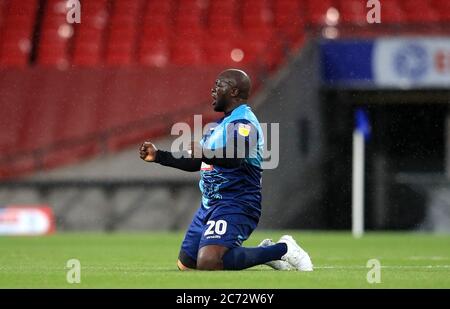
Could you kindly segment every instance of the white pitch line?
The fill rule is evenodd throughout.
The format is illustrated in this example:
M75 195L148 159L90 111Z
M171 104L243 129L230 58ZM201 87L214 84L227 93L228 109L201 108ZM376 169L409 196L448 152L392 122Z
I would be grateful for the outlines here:
M431 260L435 261L442 260L449 260L449 258L448 257L438 256L411 256L407 258L410 260Z
M381 268L388 269L431 269L435 268L450 269L450 265L389 265L385 266L381 265ZM315 266L314 269L368 269L368 267L362 266Z

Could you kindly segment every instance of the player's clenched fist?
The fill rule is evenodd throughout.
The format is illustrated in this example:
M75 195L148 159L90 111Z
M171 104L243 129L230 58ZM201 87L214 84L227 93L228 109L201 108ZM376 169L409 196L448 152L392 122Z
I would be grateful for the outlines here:
M146 141L147 142L142 143L139 149L140 157L140 158L144 160L144 161L151 162L155 161L156 157L157 147L156 149L155 145L150 142Z

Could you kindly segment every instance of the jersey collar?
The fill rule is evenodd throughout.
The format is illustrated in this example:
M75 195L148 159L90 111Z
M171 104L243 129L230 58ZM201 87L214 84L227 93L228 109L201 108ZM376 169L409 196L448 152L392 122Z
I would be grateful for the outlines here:
M244 109L249 108L248 104L246 102L238 106L234 109L231 111L227 113L226 112L224 117L228 117L229 116L236 111L241 110L239 109Z

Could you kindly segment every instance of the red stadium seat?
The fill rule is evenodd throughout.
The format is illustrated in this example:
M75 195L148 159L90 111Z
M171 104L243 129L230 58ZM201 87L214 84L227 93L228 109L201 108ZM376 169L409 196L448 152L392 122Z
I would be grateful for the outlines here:
M328 11L331 7L337 8L337 4L332 0L323 0L319 1L315 0L307 0L306 10L307 22L314 26L323 25L327 24L326 23L326 15Z
M46 5L47 9L45 11L43 19L40 39L38 47L38 57L37 59L39 64L44 65L63 67L67 67L69 63L69 58L68 41L73 37L74 30L72 25L67 24L66 17L66 2L61 0L49 0Z
M109 33L109 37L108 38L109 44L129 44L133 45L134 42L136 38L136 34L137 32L135 28L124 28L118 27Z
M407 1L403 1L401 4L405 13L406 17L406 21L412 23L438 23L440 19L439 15L435 8L433 8L431 2L427 0L411 0Z
M206 7L202 5L205 2L194 0L182 0L177 3L176 11L176 15L177 17L184 16L195 16L195 18L201 17L201 16L203 12Z
M449 23L450 21L450 1L444 0L433 0L431 3L431 7L435 8L437 12L439 15L439 17L442 22Z
M243 28L247 29L258 28L270 27L273 22L273 14L271 9L270 2L265 0L247 0L243 2L242 7L241 19Z
M84 42L78 42L74 49L72 61L73 64L79 66L86 66L91 67L100 65L102 63L101 50L100 46L96 43Z
M119 45L111 45L109 46L109 50L107 52L105 61L107 65L116 66L126 66L131 64L134 63L133 55L132 54L132 49L128 46L130 45L121 45L117 44Z
M2 15L2 17L5 12L7 8L8 0L0 0L0 15Z
M103 32L96 30L92 31L86 28L81 28L77 34L74 45L72 57L74 65L92 66L102 63L103 41Z
M244 15L242 22L242 27L245 29L252 29L267 28L271 28L272 26L273 17L267 18L267 19L262 16L264 15Z
M304 22L304 8L299 1L295 0L279 0L274 2L273 12L274 14L274 25L279 29L286 29L293 26Z
M191 0L184 0L179 2L174 19L174 32L178 38L181 36L183 39L195 40L201 39L202 35L205 30L204 25L204 7L201 6L201 1Z
M136 23L136 17L131 15L126 15L118 17L114 17L110 19L110 36L116 32L136 32L137 28Z
M281 62L284 57L284 48L289 46L288 42L284 42L280 39L279 34L271 32L272 33L250 34L246 32L237 44L241 47L244 53L244 57L242 61L243 64L256 63L257 65L265 67L271 71ZM248 38L244 35L249 35Z
M174 6L172 0L167 0L163 1L157 0L148 0L145 9L145 16L171 16L172 10Z
M274 2L274 24L276 29L279 33L279 37L283 40L282 44L287 45L295 49L302 45L305 37L305 3L297 0L278 0Z
M14 31L18 31L22 30L27 32L27 34L31 35L33 30L34 22L34 20L30 20L27 16L19 15L8 15L4 22L3 26L5 30L5 32Z
M184 30L182 29L190 28L201 29L201 31L204 27L203 26L202 20L200 16L184 15L182 15L177 17L175 24L175 31Z
M4 2L2 5L2 26L0 46L0 66L17 67L23 67L27 65L29 61L29 55L32 47L31 42L36 13L37 11L37 0L32 0L23 2L15 1L8 1L7 6Z
M208 9L208 13L213 15L215 16L224 15L228 15L233 12L235 12L236 8L240 5L238 0L229 0L227 1L210 1L209 4Z
M140 38L141 40L141 44L143 44L149 42L149 43L169 40L170 37L172 32L170 28L161 25L156 27L154 26L145 27L142 33Z
M171 63L178 65L197 65L203 63L204 59L204 55L201 46L198 41L194 41L179 39L175 38L175 39L172 45L171 52Z
M6 16L6 7L7 1L5 0L0 0L0 40L1 38L2 26L4 22L4 20Z
M156 28L167 28L171 26L172 24L172 18L168 15L152 15L148 14L150 15L145 15L143 19L143 26L142 31L144 31L149 28L147 27Z
M82 8L83 22L75 26L72 60L73 64L81 66L94 66L102 63L102 53L105 47L105 40L106 26L108 21L107 0L89 0L83 2Z
M271 1L269 0L243 0L241 1L242 11L242 15L247 14L256 14L260 13L265 10L270 10L271 6Z
M104 32L100 29L95 28L97 27L89 27L85 26L79 28L75 30L76 34L75 35L75 46L77 42L90 42L96 44L100 46L104 38Z
M224 40L215 41L209 40L204 42L204 49L206 61L210 64L219 65L232 65L237 63L231 59L231 55L232 51L236 48L232 41Z
M10 42L4 41L0 49L0 65L8 67L24 67L28 65L29 61L29 54L31 50L31 41L27 38L19 38L18 39Z
M250 40L249 41L240 43L236 47L242 49L243 53L243 57L241 61L238 62L245 64L256 62L265 63L264 53L266 50L267 45L266 42Z
M208 29L208 31L211 37L224 37L230 39L239 35L239 33L243 30L236 23L231 21L232 20L228 19L232 17L228 17L225 19L218 19L214 21L215 22L209 24Z
M238 9L237 1L233 0L227 1L211 1L209 6L207 22L209 31L212 32L219 33L221 29L235 29L239 28Z
M203 28L195 27L184 27L178 30L174 30L170 36L175 36L174 40L175 39L179 39L178 40L184 41L188 40L196 42L201 42L205 37L207 32Z
M341 22L345 24L356 25L360 26L363 25L367 25L367 14L368 10L366 7L366 2L358 0L340 0L339 6L340 18Z
M162 41L146 41L142 43L140 47L138 59L140 64L148 66L157 67L163 67L167 66L170 60L170 56L169 45L166 41L160 40Z
M85 10L85 12L96 12L104 8L108 5L108 0L83 0L83 3L82 10Z
M59 68L68 68L69 62L66 43L63 44L40 44L40 50L38 54L38 58L39 64L47 66L55 66Z
M10 16L25 16L29 17L31 16L34 21L34 16L36 13L39 1L37 0L22 1L18 1L10 0L9 3L9 8L8 12Z
M263 27L259 28L255 28L245 29L241 34L245 36L245 40L250 41L256 41L260 42L262 41L267 43L268 42L274 37L275 33L274 28L270 27ZM241 39L241 37L238 38Z
M382 17L383 23L393 24L398 23L404 23L406 20L405 14L402 8L397 1L384 1L382 5Z
M118 14L125 15L136 15L139 10L143 9L144 4L145 4L143 0L115 0L114 3L114 9L113 7L114 12L113 14L117 16Z
M135 63L135 57L137 48L138 36L137 19L140 11L144 9L145 5L145 2L141 0L118 0L114 3L113 12L110 20L109 33L106 49L106 64L116 66L123 66Z

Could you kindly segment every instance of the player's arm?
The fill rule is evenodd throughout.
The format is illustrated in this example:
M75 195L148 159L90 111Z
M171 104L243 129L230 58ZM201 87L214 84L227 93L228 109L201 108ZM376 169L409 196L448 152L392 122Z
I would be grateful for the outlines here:
M182 170L192 172L200 170L201 164L201 159L192 158L185 154L179 153L173 153L166 151L158 150L154 144L150 142L146 141L141 145L139 150L141 159L147 162L153 162L161 164L161 165L173 167Z
M234 155L231 157L226 157L227 147L216 149L212 151L202 148L198 142L192 142L191 144L189 153L194 160L198 159L202 162L212 165L228 168L234 168L239 167L242 163L244 159L240 157Z

